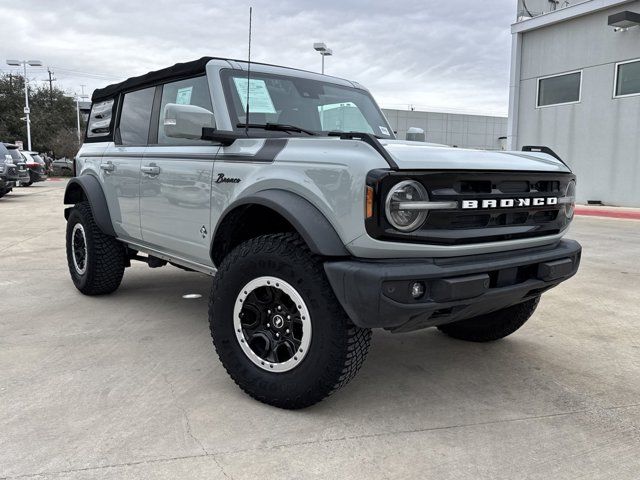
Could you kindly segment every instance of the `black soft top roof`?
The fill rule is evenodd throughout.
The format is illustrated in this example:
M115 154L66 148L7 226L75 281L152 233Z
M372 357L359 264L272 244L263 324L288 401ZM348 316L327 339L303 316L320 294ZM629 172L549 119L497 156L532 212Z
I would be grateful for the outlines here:
M205 72L205 67L208 62L217 57L202 57L200 59L188 62L178 63L173 66L150 72L141 76L132 77L120 83L109 85L101 89L94 90L92 97L92 102L97 102L106 100L112 98L122 91L126 91L149 85L153 85L166 80L174 78L185 77L200 74Z

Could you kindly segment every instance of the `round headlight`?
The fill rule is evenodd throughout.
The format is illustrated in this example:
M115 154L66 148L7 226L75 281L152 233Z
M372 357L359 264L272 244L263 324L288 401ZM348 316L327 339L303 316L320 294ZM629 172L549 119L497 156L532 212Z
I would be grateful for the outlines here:
M567 218L570 219L574 216L575 203L576 189L576 184L574 180L573 180L568 183L565 193L564 213Z
M405 180L393 186L386 197L385 208L386 217L393 227L401 231L406 232L413 231L423 224L427 215L427 211L423 210L409 209L400 209L402 202L428 201L428 195L426 190L422 184L413 180Z

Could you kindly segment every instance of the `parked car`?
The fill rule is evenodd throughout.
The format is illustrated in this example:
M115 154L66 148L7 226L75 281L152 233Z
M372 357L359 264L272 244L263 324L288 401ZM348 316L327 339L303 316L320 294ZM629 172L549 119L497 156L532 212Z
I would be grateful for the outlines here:
M13 158L4 144L0 141L0 198L12 191L13 188L18 180L18 167L13 162Z
M22 151L21 153L25 160L30 177L30 181L27 183L21 183L21 186L29 186L34 183L44 181L48 178L46 165L44 160L37 152L29 151Z
M18 146L13 144L8 143L4 143L9 155L12 157L13 163L17 166L18 176L18 181L20 185L30 184L30 178L29 171L26 165L26 161L22 155L20 151Z
M450 337L473 342L494 341L514 333L533 315L542 294L574 275L580 263L581 245L563 238L573 218L576 180L569 166L547 147L530 146L516 152L469 150L398 139L370 93L356 82L262 63L249 65L240 61L206 57L192 62L179 64L94 91L85 141L76 158L77 176L69 181L64 195L67 263L74 286L87 296L115 292L132 260L142 260L155 268L168 262L213 276L209 308L210 329L220 361L238 386L258 400L278 407L295 409L310 406L347 384L356 375L369 350L372 327L399 333L435 326ZM572 302L558 302L554 310L547 309L549 320L561 321L572 310ZM139 185L135 198L121 185ZM144 194L149 184L162 187Z
M53 160L50 167L51 169L52 175L57 176L69 176L73 175L73 160L64 157L62 158Z

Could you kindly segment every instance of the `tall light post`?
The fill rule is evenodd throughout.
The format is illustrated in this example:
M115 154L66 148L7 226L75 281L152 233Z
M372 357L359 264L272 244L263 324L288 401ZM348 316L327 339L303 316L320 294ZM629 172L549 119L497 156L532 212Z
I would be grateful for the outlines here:
M332 54L332 49L328 48L325 43L314 43L314 49L319 52L322 58L322 62L321 73L324 74L324 69L325 57L327 56L331 56Z
M39 67L43 65L41 61L37 60L7 60L6 63L11 66L23 66L24 78L25 102L24 112L26 116L27 137L28 149L30 151L32 147L31 146L30 115L29 101L28 94L27 66L28 65L34 67Z
M70 97L68 98L73 98L76 104L77 131L78 145L80 146L82 142L82 139L80 123L80 114L79 101L87 96L83 94L79 95L76 93L73 94L66 94L65 96ZM84 91L84 87L82 90Z

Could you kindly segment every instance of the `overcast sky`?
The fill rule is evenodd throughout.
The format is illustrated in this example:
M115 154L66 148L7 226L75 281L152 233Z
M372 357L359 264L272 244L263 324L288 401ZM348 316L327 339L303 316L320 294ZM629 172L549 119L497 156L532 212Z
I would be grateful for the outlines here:
M152 70L205 56L217 56L245 59L247 54L248 6L253 5L252 60L320 71L320 56L312 48L313 42L324 41L335 53L326 60L325 73L358 81L369 88L382 107L406 109L411 103L421 110L452 111L485 114L507 114L510 40L509 27L515 16L516 0L479 1L475 0L325 0L181 1L103 0L95 2L71 0L0 0L0 17L4 26L0 31L1 72L10 71L4 60L8 58L41 60L53 70L57 85L66 90L80 92L80 84L86 84L85 92ZM46 69L31 69L27 76L38 81L47 79Z

